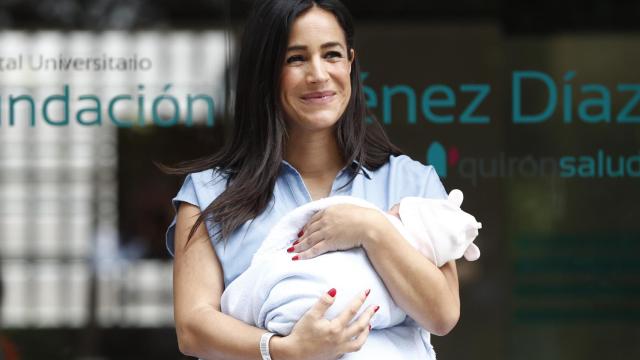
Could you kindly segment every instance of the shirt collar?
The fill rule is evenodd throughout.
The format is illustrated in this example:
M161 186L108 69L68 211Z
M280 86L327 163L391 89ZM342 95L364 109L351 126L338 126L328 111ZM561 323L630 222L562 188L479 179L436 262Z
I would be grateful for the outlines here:
M352 171L355 171L360 163L356 160L354 160L351 164L350 166L345 166L341 171L341 172L347 169L347 168ZM372 175L370 170L363 166L361 169L361 171L365 177L366 178L370 180L372 179ZM281 163L284 167L285 166L291 170L295 171L297 174L297 169L296 169L289 163L285 160L283 159Z
M366 167L362 166L361 170L367 179L371 180L372 178L371 172ZM356 160L354 160L351 164L351 170L355 171L360 163Z

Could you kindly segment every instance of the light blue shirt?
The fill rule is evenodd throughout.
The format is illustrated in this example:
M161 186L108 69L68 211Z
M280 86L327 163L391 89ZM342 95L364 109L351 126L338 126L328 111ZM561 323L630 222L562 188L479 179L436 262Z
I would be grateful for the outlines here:
M356 171L348 165L339 172L333 182L330 196L339 195L348 195L364 199L386 211L406 196L416 196L440 199L447 197L447 193L433 167L414 160L405 155L390 157L388 162L374 171L363 169L348 186L339 189L349 181L349 175ZM266 209L256 218L248 221L234 231L226 242L212 241L223 270L225 287L249 267L253 255L266 237L269 231L284 214L312 200L300 174L293 166L283 160L271 200ZM197 206L202 212L218 196L224 191L226 182L223 176L213 170L207 170L196 173L192 173L187 176L176 197L171 200L176 213L180 201ZM166 234L167 249L173 256L175 224L175 217ZM212 228L208 230L212 236L216 229Z

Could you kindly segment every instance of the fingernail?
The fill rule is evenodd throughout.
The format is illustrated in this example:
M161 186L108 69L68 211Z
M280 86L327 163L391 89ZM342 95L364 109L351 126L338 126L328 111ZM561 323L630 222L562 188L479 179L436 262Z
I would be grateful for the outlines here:
M298 260L299 260L299 256L297 255L293 256L292 259L293 261Z
M297 240L291 245L297 245L300 241L301 240Z
M370 292L370 289L367 289L365 292L365 296L368 296Z
M287 249L287 253L288 252L290 253L294 251L294 246L291 246L291 247Z
M329 290L328 293L331 297L335 297L337 290L334 288L333 288Z
M299 237L303 236L304 233L302 229L298 234L298 238Z
M369 330L371 330L371 325L369 323Z
M374 313L378 311L380 307L381 306L376 306L374 310Z

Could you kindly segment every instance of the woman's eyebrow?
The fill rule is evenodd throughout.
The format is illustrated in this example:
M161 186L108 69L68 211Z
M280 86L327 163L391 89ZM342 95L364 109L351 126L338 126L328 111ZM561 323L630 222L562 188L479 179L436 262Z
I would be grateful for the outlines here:
M322 50L323 49L333 47L339 47L344 48L342 44L339 42L328 42L321 45ZM309 48L305 45L292 45L287 48L287 51L306 50Z

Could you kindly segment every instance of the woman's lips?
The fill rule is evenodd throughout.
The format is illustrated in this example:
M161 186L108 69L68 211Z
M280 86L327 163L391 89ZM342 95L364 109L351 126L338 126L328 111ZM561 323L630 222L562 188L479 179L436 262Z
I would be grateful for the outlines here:
M331 102L335 97L336 93L331 91L328 91L324 92L318 92L306 94L302 96L302 98L303 102L313 104L323 104Z

